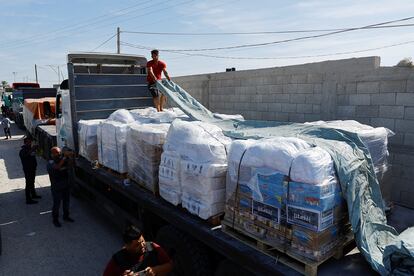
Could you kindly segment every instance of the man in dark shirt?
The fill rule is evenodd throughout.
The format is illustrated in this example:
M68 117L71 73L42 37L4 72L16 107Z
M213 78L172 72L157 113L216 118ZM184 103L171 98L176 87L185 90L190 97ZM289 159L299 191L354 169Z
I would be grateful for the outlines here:
M145 275L151 276L155 275L160 276L167 275L173 270L173 263L165 251L158 245L152 242L146 242L140 230L133 226L129 226L123 234L123 239L125 243L124 247L119 251L113 255L106 268L102 276L110 276L133 275L140 276L139 272Z
M70 184L68 172L68 168L70 161L68 156L64 156L61 151L60 147L53 147L51 150L51 155L52 159L47 163L47 169L49 176L51 184L51 189L53 201L53 205L52 212L53 223L57 228L62 226L59 221L59 214L60 204L63 200L63 221L74 222L74 221L69 215L70 189Z
M37 164L35 153L37 146L32 146L32 142L31 138L27 137L24 140L24 144L21 148L19 155L22 165L25 177L26 187L25 185L26 204L34 204L39 203L32 199L37 199L42 198L36 194L35 187L35 180Z

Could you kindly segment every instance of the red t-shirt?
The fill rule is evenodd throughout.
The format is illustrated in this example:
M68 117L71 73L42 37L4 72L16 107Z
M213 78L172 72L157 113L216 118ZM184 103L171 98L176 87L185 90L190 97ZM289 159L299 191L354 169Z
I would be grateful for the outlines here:
M115 262L112 257L111 259L107 265L103 274L103 276L121 276L124 272ZM171 260L165 250L161 248L158 244L154 243L152 243L153 249L157 252L158 264L161 265L170 262ZM135 255L137 256L132 256L130 257L136 258L136 264L143 260L144 255Z
M160 60L157 61L159 62L155 62L152 60L147 62L147 68L149 68L151 67L154 74L157 80L161 80L161 76L162 72L166 67L166 63ZM149 84L153 84L155 81L151 78L149 74L147 76L147 81Z

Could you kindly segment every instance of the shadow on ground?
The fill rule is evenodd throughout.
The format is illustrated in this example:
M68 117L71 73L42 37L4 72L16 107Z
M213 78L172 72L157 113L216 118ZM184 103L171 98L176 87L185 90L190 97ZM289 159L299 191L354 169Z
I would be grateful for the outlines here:
M51 198L50 187L36 189L42 197L36 205L26 205L23 200L25 191L18 191L0 194L0 228L2 233L3 251L0 257L0 275L51 275L55 273L59 275L101 275L106 264L114 252L122 246L121 238L116 235L118 231L99 214L90 209L84 202L71 196L71 216L75 219L75 223L67 223L62 220L63 228L57 228L53 226L51 216L51 208L52 202Z
M7 179L14 179L23 178L24 175L20 159L18 156L20 149L23 144L23 138L26 132L20 129L13 123L11 129L12 139L4 140L5 136L0 136L0 162L4 162L5 172L0 172L0 174L5 173ZM37 171L37 175L43 175L47 173L45 166L38 166ZM4 129L0 129L1 131ZM3 134L3 132L0 133Z

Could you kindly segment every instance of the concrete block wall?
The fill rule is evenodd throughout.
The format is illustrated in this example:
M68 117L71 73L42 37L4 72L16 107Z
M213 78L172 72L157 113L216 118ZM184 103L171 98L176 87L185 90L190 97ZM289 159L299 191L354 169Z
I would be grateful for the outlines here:
M350 119L375 126L384 126L396 133L390 140L390 158L391 168L387 189L391 194L386 196L394 201L414 208L414 70L410 68L392 67L380 67L380 57L367 57L306 64L292 66L178 77L174 78L175 81L213 112L232 114L242 114L246 119L300 122L322 120L346 120Z

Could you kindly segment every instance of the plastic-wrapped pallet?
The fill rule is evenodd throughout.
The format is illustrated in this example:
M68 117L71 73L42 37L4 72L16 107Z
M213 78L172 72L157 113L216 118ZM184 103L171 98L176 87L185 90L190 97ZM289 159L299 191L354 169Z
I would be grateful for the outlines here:
M112 113L108 118L108 119L99 124L97 131L98 147L98 160L100 164L113 170L120 173L127 173L127 167L126 144L126 138L128 130L128 124L134 122L134 118L128 110L121 109Z
M225 177L227 169L227 151L226 146L232 141L223 135L221 129L208 123L196 122L187 122L179 120L175 120L170 127L164 147L164 151L160 168L160 193L166 200L171 202L171 194L181 195L179 200L186 209L204 219L208 218L224 211L225 193ZM178 187L173 187L164 182L165 175L165 171L178 178ZM178 170L168 165L168 160L175 165L178 157L179 159L179 165ZM173 200L172 204L177 203L177 200Z
M346 215L345 208L339 185L334 171L332 158L324 149L317 147L313 147L302 152L293 160L291 168L291 180L288 185L287 222L292 225L292 237L291 250L296 253L314 260L320 260L332 252L339 243L343 235L351 229L346 229Z
M78 133L79 155L84 156L87 160L92 161L98 160L98 146L97 133L99 124L104 120L80 120L78 123Z
M230 226L249 233L271 243L278 243L286 241L288 229L281 225L281 221L284 214L286 202L288 178L291 163L296 156L302 151L309 148L311 146L301 139L288 137L290 138L277 138L258 140L234 141L231 145L229 155L229 165L226 189L226 205L225 220Z
M129 129L127 135L126 146L127 154L128 172L129 176L138 183L154 193L158 193L158 172L161 159L162 147L164 143L170 124L144 124L134 123L129 125Z
M388 138L394 135L392 131L388 129L383 127L379 127L375 128L371 126L362 124L356 121L352 120L338 120L336 121L320 121L305 123L306 124L319 125L321 126L335 128L351 132L357 133L361 139L367 147L371 155L372 160L374 164L375 170L380 179L382 175L387 169L387 159L389 155L388 148Z

